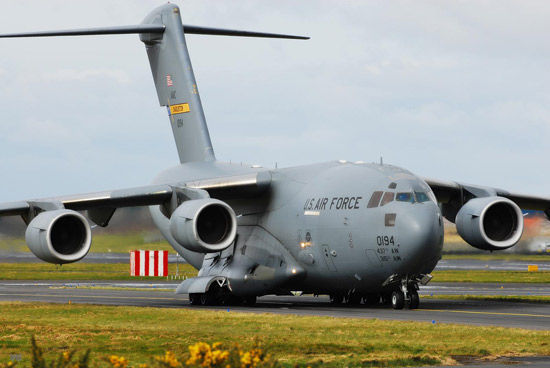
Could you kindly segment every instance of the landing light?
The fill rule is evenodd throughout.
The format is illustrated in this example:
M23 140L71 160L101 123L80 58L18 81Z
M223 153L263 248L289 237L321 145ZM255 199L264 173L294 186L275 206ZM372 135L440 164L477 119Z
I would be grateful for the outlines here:
M303 249L311 246L312 245L311 242L300 242L300 247Z

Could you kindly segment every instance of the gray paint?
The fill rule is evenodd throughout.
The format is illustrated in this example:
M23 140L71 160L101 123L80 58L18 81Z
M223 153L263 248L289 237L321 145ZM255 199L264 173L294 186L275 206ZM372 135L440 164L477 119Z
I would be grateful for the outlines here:
M145 44L159 100L160 106L168 106L171 124L179 156L180 162L205 161L214 161L215 158L198 90L187 50L179 8L173 4L166 4L156 9L145 18L142 24L163 24L167 30L162 34L141 34L140 38ZM178 114L170 114L170 106L181 104L188 104L190 111Z
M215 282L228 287L234 294L243 296L273 293L284 294L297 290L318 294L368 293L397 288L389 280L415 279L432 271L440 258L443 241L442 215L427 182L406 170L390 165L340 162L331 162L291 168L270 170L216 161L210 139L187 49L178 6L167 4L156 9L146 17L140 29L111 29L112 33L139 33L141 41L145 43L160 104L169 107L186 104L184 109L170 112L170 120L181 164L160 173L150 186L86 195L0 205L0 215L21 215L31 219L34 212L47 211L51 204L77 210L91 210L90 216L105 226L116 207L148 205L155 224L178 253L199 270L199 279L185 282L179 287L180 292L203 292ZM172 237L170 229L170 214L181 200L209 197L223 200L234 209L238 220L237 239L230 247L220 252L204 255L185 248ZM450 213L463 205L465 199L503 191L434 180L432 185L442 201L449 203ZM383 206L367 207L370 196L376 191L399 193L423 192L431 198L421 202L391 201ZM506 193L508 198L548 209L550 202L546 199ZM87 30L81 34L93 34L98 30Z

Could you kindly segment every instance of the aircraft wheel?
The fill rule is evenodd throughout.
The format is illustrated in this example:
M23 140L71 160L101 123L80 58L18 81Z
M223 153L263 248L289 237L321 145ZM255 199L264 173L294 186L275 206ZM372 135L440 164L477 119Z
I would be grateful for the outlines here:
M190 295L189 293L189 300L191 305L200 305L201 303L201 299L200 294L195 293L191 293Z
M391 293L383 293L381 296L381 301L382 305L390 305L391 303Z
M375 293L370 293L363 296L363 303L368 306L373 306L377 305L380 301L380 295Z
M409 309L417 309L419 306L419 296L417 291L416 290L413 290L409 291Z
M205 293L200 294L200 304L206 306L216 305L220 304L219 299L217 294L214 290L210 290Z
M330 303L333 304L337 305L342 303L344 298L343 297L342 295L333 294L331 295L330 296Z
M392 308L395 309L403 309L404 305L404 295L402 291L398 290L392 292L391 296L391 300Z
M243 302L244 301L240 298L236 296L231 293L229 293L225 295L223 299L223 304L229 306L237 306L242 304Z
M248 296L243 298L243 303L247 306L254 306L256 304L257 298L256 296Z
M346 301L348 305L359 305L361 302L362 298L360 294L354 293L350 293L352 294L349 294Z

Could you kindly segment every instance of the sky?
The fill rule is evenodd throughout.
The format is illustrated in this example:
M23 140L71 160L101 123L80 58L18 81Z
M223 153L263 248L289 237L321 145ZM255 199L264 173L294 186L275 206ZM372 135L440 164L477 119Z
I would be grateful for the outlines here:
M187 42L216 155L219 160L283 167L341 159L376 162L383 156L384 162L400 166L422 176L497 187L523 193L550 196L550 22L550 4L546 1L289 1L250 1L188 0L179 2L184 23L204 26L307 35L310 41L255 39L188 35ZM0 40L0 202L146 185L162 170L179 163L165 108L159 107L144 47L136 35ZM137 24L162 1L141 0L111 1L22 0L1 2L0 33Z

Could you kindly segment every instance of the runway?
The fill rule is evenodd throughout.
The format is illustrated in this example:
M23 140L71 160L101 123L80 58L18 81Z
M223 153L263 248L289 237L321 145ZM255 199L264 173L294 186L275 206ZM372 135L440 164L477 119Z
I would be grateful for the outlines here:
M547 304L488 301L462 301L442 299L422 299L420 310L393 310L387 307L364 307L332 306L326 296L267 296L259 298L256 306L252 307L239 306L225 307L204 307L190 306L187 296L173 294L173 290L177 284L173 283L94 282L80 283L32 281L2 281L0 285L0 301L12 301L62 303L76 303L110 305L123 305L145 307L207 309L231 312L266 313L326 316L346 318L373 318L389 320L423 321L433 323L453 323L521 328L543 330L550 330L550 306ZM483 284L478 286L471 284L462 284L455 286L449 284L435 285L421 289L421 295L429 295L460 294L474 294L478 288L478 293L498 295L499 293L510 294L512 290L519 292L525 288L524 295L536 295L550 295L550 286L542 285L518 284L507 290L502 289L500 284Z

